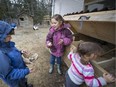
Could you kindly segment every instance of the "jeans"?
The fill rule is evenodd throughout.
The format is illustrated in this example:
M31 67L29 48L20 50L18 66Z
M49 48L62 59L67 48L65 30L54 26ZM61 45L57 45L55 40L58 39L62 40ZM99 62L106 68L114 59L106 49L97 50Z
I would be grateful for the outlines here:
M54 65L55 63L55 58L57 60L57 64L61 65L62 61L61 63L61 57L57 57L51 54L50 60L50 64Z
M68 72L66 72L65 77L65 87L79 87L81 86L74 84L76 83L73 83L68 74Z

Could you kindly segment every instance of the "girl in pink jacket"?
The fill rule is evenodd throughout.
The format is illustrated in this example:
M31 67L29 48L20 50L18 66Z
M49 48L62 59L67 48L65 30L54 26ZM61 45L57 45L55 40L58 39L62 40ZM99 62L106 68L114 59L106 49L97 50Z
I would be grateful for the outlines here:
M51 53L50 62L50 67L49 72L50 74L53 72L55 61L56 58L57 62L57 70L59 74L62 74L61 69L61 65L62 61L61 63L61 58L65 49L66 46L70 45L73 40L71 31L68 29L66 29L70 27L69 25L64 23L64 20L61 15L57 14L55 15L51 18L51 27L48 34L46 38L46 44L48 48L50 48Z

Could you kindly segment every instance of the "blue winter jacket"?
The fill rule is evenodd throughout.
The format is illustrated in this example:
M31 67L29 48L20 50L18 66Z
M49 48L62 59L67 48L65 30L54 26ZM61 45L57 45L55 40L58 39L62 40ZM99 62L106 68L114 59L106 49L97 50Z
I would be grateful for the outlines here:
M4 40L8 34L12 29L12 28L8 23L1 21L0 22L0 78L11 87L15 87L21 79L25 78L26 75L29 74L29 70L26 66L21 55L21 52L15 47L15 43L10 41L8 42L4 42Z
M17 26L16 23L12 23L10 24L12 28L15 28Z

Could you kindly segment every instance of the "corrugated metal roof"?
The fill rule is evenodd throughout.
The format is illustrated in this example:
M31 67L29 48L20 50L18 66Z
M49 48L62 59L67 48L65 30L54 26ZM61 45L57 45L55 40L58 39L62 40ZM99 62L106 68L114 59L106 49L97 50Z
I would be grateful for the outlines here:
M111 8L105 7L101 9L94 8L96 9L90 10L92 11L88 10L84 11L84 10L80 12L76 12L70 13L65 14L64 16L68 15L81 14L94 12L106 11L111 10L115 10L115 8Z

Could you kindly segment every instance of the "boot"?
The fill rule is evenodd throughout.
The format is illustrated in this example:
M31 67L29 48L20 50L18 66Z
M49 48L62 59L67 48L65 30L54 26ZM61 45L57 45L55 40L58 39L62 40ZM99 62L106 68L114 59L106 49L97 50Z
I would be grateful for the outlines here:
M52 63L50 66L49 73L51 74L53 72L54 66Z
M25 87L33 87L33 85L31 84L29 84Z
M26 77L25 80L25 86L23 85L18 87L33 87L33 84L28 84L27 79Z
M59 64L57 64L57 70L58 74L62 75L60 74L62 74L61 69L61 65Z

